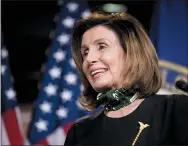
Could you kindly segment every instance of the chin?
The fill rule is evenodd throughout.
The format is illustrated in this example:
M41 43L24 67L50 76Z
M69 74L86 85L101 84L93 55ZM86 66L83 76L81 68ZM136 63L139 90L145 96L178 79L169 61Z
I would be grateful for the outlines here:
M105 91L106 90L110 89L110 87L108 86L102 85L104 86L93 86L93 88L96 92L100 92L101 93Z
M111 89L112 85L112 81L110 77L106 78L100 78L97 80L90 80L90 84L96 92L103 92L108 89Z

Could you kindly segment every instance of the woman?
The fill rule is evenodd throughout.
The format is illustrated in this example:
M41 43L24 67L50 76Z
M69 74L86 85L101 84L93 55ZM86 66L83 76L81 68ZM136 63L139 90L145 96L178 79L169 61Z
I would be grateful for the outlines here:
M104 109L90 116L75 123L70 129L64 145L137 145L135 146L144 145L188 144L188 105L188 98L184 95L174 95L170 96L160 95L155 95L161 86L161 77L159 68L157 55L153 46L142 26L135 18L126 13L122 13L106 15L101 13L94 13L87 18L81 20L76 23L73 29L72 48L72 54L84 85L85 90L80 98L80 103L89 110L93 110L103 105Z

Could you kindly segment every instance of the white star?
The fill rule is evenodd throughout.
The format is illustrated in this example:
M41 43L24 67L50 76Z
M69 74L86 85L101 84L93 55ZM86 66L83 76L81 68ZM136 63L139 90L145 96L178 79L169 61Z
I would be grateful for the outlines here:
M47 128L48 122L44 120L40 119L39 120L39 121L35 123L35 125L37 129L38 132L47 131L48 129Z
M68 75L65 75L64 78L68 84L76 85L74 84L76 84L77 76L76 75L72 73L68 73Z
M60 78L61 73L61 69L57 67L53 67L53 68L49 70L49 73L53 79L58 78Z
M72 92L68 90L64 89L66 90L63 90L63 93L62 91L60 95L61 97L64 102L69 101L71 100L72 96Z
M8 56L8 51L4 48L3 47L1 54L2 53L1 55L3 60L5 58Z
M63 25L68 28L72 28L75 22L75 20L69 16L65 19L63 20L62 21Z
M5 93L8 99L10 100L15 99L16 95L16 92L11 88L10 88L6 91L5 92Z
M69 60L69 64L74 68L76 68L76 65L73 59L72 58Z
M62 107L60 107L56 112L57 116L60 118L67 118L68 116L68 110L66 108Z
M85 10L85 11L81 13L81 17L83 18L88 17L91 13L89 10Z
M2 65L1 68L1 73L3 76L7 68L5 65Z
M77 10L79 6L77 3L71 2L72 3L68 3L67 6L67 7L70 12L73 12Z
M50 83L50 84L47 85L44 89L48 96L52 96L57 94L56 93L57 87L54 85Z
M85 108L80 104L78 100L77 100L75 104L76 104L79 110L85 110Z
M57 39L61 45L64 45L68 43L70 39L70 35L63 33L61 35L57 37Z
M63 51L59 49L58 51L53 54L53 56L56 60L58 62L63 61L65 58L66 53Z
M51 109L52 107L50 103L46 101L45 101L41 104L40 105L40 109L45 113L51 113Z

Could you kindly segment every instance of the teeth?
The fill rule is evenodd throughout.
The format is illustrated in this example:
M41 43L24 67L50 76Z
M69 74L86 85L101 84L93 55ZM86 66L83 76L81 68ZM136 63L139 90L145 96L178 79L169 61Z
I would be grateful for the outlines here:
M98 73L101 73L107 71L104 69L97 69L99 70L92 71L91 74L92 76Z

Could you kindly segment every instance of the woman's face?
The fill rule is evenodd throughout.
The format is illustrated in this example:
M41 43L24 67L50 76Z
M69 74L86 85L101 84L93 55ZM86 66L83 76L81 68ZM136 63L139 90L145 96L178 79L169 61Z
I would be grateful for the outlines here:
M90 29L85 32L82 38L81 48L81 52L83 60L82 68L85 75L91 85L96 91L101 92L106 89L110 89L119 88L123 86L122 84L123 80L123 69L125 66L125 54L123 49L116 34L111 30L104 26L99 26L94 27Z

